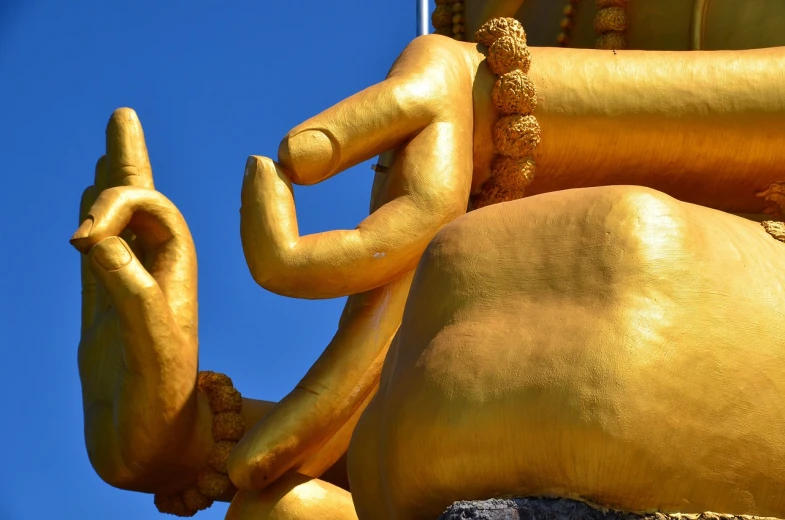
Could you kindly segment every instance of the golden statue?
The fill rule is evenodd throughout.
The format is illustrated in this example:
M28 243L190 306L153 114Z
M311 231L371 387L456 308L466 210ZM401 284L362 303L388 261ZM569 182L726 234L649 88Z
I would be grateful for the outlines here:
M782 205L785 176L785 46L785 3L777 0L571 0L561 5L543 0L438 0L433 20L439 34L417 38L405 49L385 79L293 129L281 143L278 160L249 157L242 188L241 235L248 267L259 286L298 299L350 296L333 340L296 388L278 403L241 398L225 376L198 372L196 257L188 227L172 202L155 190L141 126L131 109L116 110L107 127L107 148L81 204L81 224L71 242L83 255L83 325L79 354L88 454L97 474L114 487L155 494L160 510L188 516L217 499L231 501L227 519L433 520L454 501L507 496L565 496L627 511L715 512L785 517L785 343L782 326L785 297L785 248L779 223L759 224ZM380 153L368 217L354 229L299 236L291 184L315 184ZM481 44L464 42L480 29Z

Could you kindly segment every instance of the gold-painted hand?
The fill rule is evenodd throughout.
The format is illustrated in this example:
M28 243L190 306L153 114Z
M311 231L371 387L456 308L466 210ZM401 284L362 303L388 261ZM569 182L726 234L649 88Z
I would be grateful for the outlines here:
M386 80L347 99L293 129L280 144L278 165L269 159L254 156L248 159L242 193L241 234L247 263L256 282L278 294L304 298L330 298L363 292L383 285L413 269L428 242L440 227L465 211L472 179L473 103L470 93L475 72L463 46L444 37L432 36L415 40L396 61ZM353 230L337 230L300 237L290 183L312 185L387 150L395 150L386 173L377 175L378 190L371 204L372 213Z
M300 384L240 440L229 461L229 475L240 489L262 489L292 470L316 477L347 448L352 425L375 391L383 358L399 324L414 269L430 239L444 225L466 211L472 177L473 99L465 94L471 90L477 62L467 59L465 48L448 38L432 36L414 40L396 62L385 81L362 91L293 129L281 143L278 164L267 158L250 157L242 189L241 234L248 267L258 284L276 293L303 298L327 298L351 294L336 335ZM371 215L352 230L337 230L305 236L299 236L291 184L314 184L387 150L394 150L383 173L377 173L371 203Z
M94 185L85 190L80 207L80 226L70 242L82 253L83 304L82 331L78 357L83 396L86 446L96 472L113 486L153 492L177 487L205 462L197 455L207 453L201 442L209 442L209 421L206 439L198 434L199 407L195 390L197 370L197 267L193 242L183 217L171 202L155 190L141 124L131 109L119 109L113 113L107 127L106 155L98 161Z

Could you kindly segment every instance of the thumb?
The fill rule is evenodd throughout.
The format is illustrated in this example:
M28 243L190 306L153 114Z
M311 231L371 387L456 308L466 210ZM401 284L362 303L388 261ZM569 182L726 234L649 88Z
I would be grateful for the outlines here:
M116 310L126 348L125 357L128 368L132 371L137 371L156 370L160 364L161 348L180 343L171 341L172 337L180 334L166 299L154 278L147 272L126 242L119 237L113 236L100 241L89 251L89 265L97 281L104 289L109 299Z

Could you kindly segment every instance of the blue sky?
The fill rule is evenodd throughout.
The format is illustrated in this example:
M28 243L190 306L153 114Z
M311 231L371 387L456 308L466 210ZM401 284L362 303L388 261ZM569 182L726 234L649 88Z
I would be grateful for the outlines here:
M0 190L0 285L0 335L3 375L0 379L3 407L0 437L4 467L0 475L0 519L160 519L150 496L113 489L98 479L88 463L82 436L82 416L76 360L80 310L79 255L67 242L76 227L81 190L92 182L94 161L103 153L105 123L115 107L130 106L138 112L145 130L157 188L177 204L193 232L199 261L201 367L228 373L245 395L276 401L295 385L334 333L344 300L302 301L275 296L254 284L244 262L239 236L239 194L245 159L250 153L275 157L279 140L292 126L383 78L396 56L411 39L415 29L414 0L394 2L387 0L208 2L204 1L48 2L0 0L0 172L4 189ZM367 162L319 186L295 190L302 232L354 227L367 212L372 172ZM227 506L217 505L196 517L204 520L222 518Z

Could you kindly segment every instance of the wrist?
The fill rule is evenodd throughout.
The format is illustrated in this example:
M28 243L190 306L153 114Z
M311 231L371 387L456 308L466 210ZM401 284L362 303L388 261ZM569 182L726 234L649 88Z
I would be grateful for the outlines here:
M191 442L186 452L186 461L188 478L184 479L185 483L169 492L160 492L155 495L155 504L160 512L183 516L192 516L197 512L211 506L214 500L221 500L231 496L236 491L227 474L227 461L230 453L244 433L245 427L242 413L242 397L232 384L231 379L224 375L206 371L199 373L196 396L198 409L197 422Z
M479 65L474 88L475 98L475 127L474 158L479 162L473 165L474 171L470 209L475 209L492 204L523 198L525 188L533 181L535 170L534 154L540 142L540 128L538 120L532 113L538 104L535 84L528 75L532 59L522 24L513 18L494 18L483 25L475 36L482 46L477 48L487 49L487 59Z

